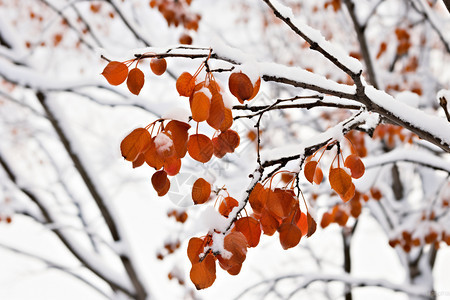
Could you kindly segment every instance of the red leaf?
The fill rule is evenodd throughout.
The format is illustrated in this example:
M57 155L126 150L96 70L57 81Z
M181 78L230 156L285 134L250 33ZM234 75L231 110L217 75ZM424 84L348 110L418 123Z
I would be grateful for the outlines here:
M169 157L170 158L165 159L164 165L164 169L167 173L170 176L174 176L179 173L181 166L181 159L177 157L173 156Z

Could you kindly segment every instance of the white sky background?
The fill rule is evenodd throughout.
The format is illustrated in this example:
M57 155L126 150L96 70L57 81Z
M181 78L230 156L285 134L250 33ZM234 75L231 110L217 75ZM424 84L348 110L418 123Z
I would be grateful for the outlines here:
M189 212L189 223L183 226L166 217L167 209L178 208L167 197L158 198L150 185L150 177L153 172L146 166L134 170L120 157L119 146L121 139L135 127L144 126L153 121L154 117L137 109L103 107L76 96L64 94L53 99L54 108L61 115L79 146L92 163L90 169L107 189L110 203L119 214L121 224L127 234L134 256L150 290L159 299L183 299L185 293L176 282L167 280L167 273L177 266L185 275L187 285L195 289L188 277L190 264L185 253L188 239L184 240L178 253L160 261L155 257L166 241L204 235L208 226L199 219L205 207L192 208ZM336 224L324 230L320 230L308 240L302 240L299 246L287 251L282 250L276 233L273 237L262 236L260 246L249 249L241 273L237 276L230 276L217 265L217 280L211 288L197 293L199 297L205 299L231 299L253 283L282 274L317 272L317 266L307 249L311 249L315 255L324 259L323 272L328 273L341 273L342 257L341 238ZM25 258L0 247L0 299L22 300L75 299L105 299L84 284L55 269L51 269L37 260ZM240 15L227 8L238 1L218 2L213 5L207 0L193 0L193 9L202 12L203 18L198 34L194 34L194 42L208 47L217 37L223 38L226 43L254 54L255 59L264 61L270 57L270 51L256 43L260 37L247 32L258 32L260 24L257 18L246 24L238 23L237 27L251 30L230 30ZM352 245L352 276L386 280L400 284L405 280L394 250L387 245L388 239L365 210ZM77 269L77 264L49 231L23 216L14 216L12 224L0 223L0 242L35 253L61 264ZM55 79L51 84L58 84L58 79L92 79L106 83L99 75L105 64L96 53L59 50L49 54L38 49L30 62L46 76ZM187 100L177 97L174 82L167 75L157 78L146 69L146 83L140 97L129 97L161 114L177 105L187 109ZM249 182L245 176L255 168L255 158L250 147L244 147L238 154L226 155L233 161L238 161L240 168L225 164L224 182L235 197L239 197ZM150 12L142 27L149 29L145 34L157 46L176 44L181 29L167 29L164 21L158 13ZM98 53L108 53L110 57L125 60L133 47L132 38L121 35L119 26L101 29L109 37L105 41L106 50L98 49ZM443 300L450 299L450 250L444 246L439 252L435 269L435 289ZM406 295L377 288L354 289L354 299L407 299ZM51 182L51 176L33 166L24 181L26 185L43 189L42 182ZM293 298L322 299L325 285L316 282ZM169 68L178 74L185 70L195 71L200 61L168 60ZM191 161L183 164L182 173L207 176L204 168ZM338 299L342 285L333 283L328 285L331 299ZM138 17L147 13L147 0L137 5L135 12ZM49 144L55 159L64 162L60 149ZM91 214L94 229L101 227L96 221L96 210L86 204ZM279 285L280 291L290 291L295 281L288 281ZM14 14L0 7L0 18L15 18ZM36 133L25 135L22 146L30 145ZM109 92L97 96L103 101L116 101ZM41 126L45 132L46 125L28 123L24 116L23 127ZM250 294L245 299L259 299L258 294ZM19 24L16 30L20 33L28 29ZM275 48L284 47L275 41L269 41ZM117 262L110 259L111 268L118 267ZM262 93L270 94L270 89L263 86ZM83 197L83 189L75 189L76 193ZM43 33L42 38L49 38L51 31ZM85 73L81 76L77 72L81 67ZM11 105L6 108L13 113L15 108ZM126 94L125 86L117 87ZM17 155L11 147L10 155ZM218 75L224 85L224 76ZM45 134L42 140L49 141ZM2 128L0 136L6 134ZM305 58L304 64L312 59Z

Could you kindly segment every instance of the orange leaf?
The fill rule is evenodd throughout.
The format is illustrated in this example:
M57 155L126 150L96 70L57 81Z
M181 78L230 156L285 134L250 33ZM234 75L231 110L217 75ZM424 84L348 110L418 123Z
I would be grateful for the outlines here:
M222 96L217 92L212 95L210 106L209 115L207 119L207 123L213 128L220 131L221 125L225 119L225 109Z
M182 158L184 157L187 151L188 130L191 126L189 124L179 121L175 120L171 120L165 127L165 131L169 132L171 134L175 149L177 157Z
M330 184L332 189L336 191L339 195L345 195L345 194L351 187L352 182L351 179L350 175L344 170L340 168L332 168L334 169L330 169L329 178Z
M246 258L247 248L247 241L245 237L242 233L237 231L234 231L225 236L224 241L224 249L231 253L231 257L227 258L222 258L220 262L221 263L221 267L227 270L231 268L236 265L242 264Z
M246 237L249 247L256 247L258 244L260 240L261 232L260 222L254 218L252 217L245 217L238 219L235 223L235 230L236 230L242 233Z
M125 81L128 75L128 67L123 63L116 61L112 61L108 63L108 64L105 68L101 74L102 75L106 78L109 84L114 85L119 85Z
M278 228L280 223L279 222L267 209L263 209L261 213L261 219L260 217L261 226L263 231L265 235L271 236L276 232Z
M164 165L164 158L160 156L156 149L154 141L154 137L150 142L150 145L144 154L146 163L157 170L161 169Z
M317 225L316 221L313 219L309 212L307 212L307 226L308 228L307 233L307 237L309 237L313 234L315 233Z
M227 154L226 149L221 146L221 143L218 137L214 137L211 141L212 141L213 149L213 153L217 158L221 158L225 156Z
M301 213L299 220L296 223L296 224L300 229L302 233L302 236L306 235L308 232L308 226L307 215L302 212Z
M295 207L296 201L295 196L293 191L280 189L276 188L274 192L270 192L266 202L266 206L269 211L275 216L282 219L287 217Z
M158 194L158 196L164 196L168 191L170 187L170 182L168 178L167 177L167 173L163 170L154 173L151 179L153 187Z
M264 192L264 188L261 183L258 182L253 189L249 196L249 202L254 212L258 214L261 214L262 210L265 206L265 202L266 198L262 195L265 191Z
M187 145L189 155L195 160L204 163L208 162L211 158L213 154L213 146L211 140L206 136L202 134L195 134L190 136Z
M151 140L151 135L146 129L142 128L138 128L134 130L122 140L120 147L122 155L125 159L129 161L135 161L139 154L145 151L150 146Z
M141 70L136 67L129 72L127 82L127 86L130 92L138 96L144 84L145 79L144 78L144 74Z
M145 161L145 158L144 153L140 153L137 157L132 163L133 168L136 168L142 166Z
M316 167L314 174L314 178L313 179L314 183L318 184L318 185L322 182L323 178L323 173L321 168L320 167Z
M304 173L307 180L311 183L313 183L315 172L318 162L316 161L310 161L306 163L304 169Z
M261 80L261 78L257 78L259 79L255 82L255 86L253 88L253 92L252 96L247 100L249 100L253 99L258 93L260 88Z
M224 119L220 127L220 129L222 132L225 131L231 127L233 123L233 118L231 109L225 107L224 115Z
M204 240L200 238L196 237L194 237L189 240L187 251L188 257L192 264L194 264L198 263L200 258L199 256L204 250Z
M209 116L210 107L211 103L209 98L202 92L195 92L191 104L192 118L194 121L201 122L207 120Z
M352 182L351 185L351 186L344 195L339 195L344 202L346 202L350 200L354 197L355 193L355 186Z
M295 247L300 241L302 234L301 230L294 224L289 222L288 222L281 224L281 225L278 230L280 242L284 250L286 250L290 248Z
M334 221L334 219L332 215L328 212L325 212L322 217L321 223L320 224L322 228L326 228L330 223Z
M219 206L219 213L224 216L227 217L234 207L237 207L239 204L237 200L231 197L227 197L225 198L224 198Z
M209 198L211 193L211 185L207 181L202 178L198 178L194 183L192 190L192 198L194 202L194 204L202 204L206 202Z
M248 100L253 94L253 86L251 81L247 75L241 72L237 73L232 73L229 78L229 86L230 92L239 100L242 104L244 100Z
M190 278L198 290L207 288L211 286L214 282L216 278L216 267L215 263L214 254L208 253L206 257L200 262L193 265L190 272Z
M233 153L240 143L240 138L238 134L233 130L229 129L219 134L218 138L219 146L219 147L223 148L227 153Z
M195 79L190 73L186 72L183 72L178 78L176 82L176 88L180 96L184 96L189 97L191 96L194 90L195 86Z
M365 167L362 161L359 156L355 154L351 154L345 159L344 166L350 169L351 173L351 176L356 179L362 177L365 171Z
M241 270L242 266L242 264L237 264L230 268L231 269L226 270L230 275L234 276L239 274Z
M167 63L165 59L163 58L152 58L150 62L150 67L151 69L154 74L159 76L163 74L166 71L167 67Z
M170 176L174 176L179 173L181 166L181 159L177 157L173 156L172 156L165 159L164 164L164 169L167 173Z

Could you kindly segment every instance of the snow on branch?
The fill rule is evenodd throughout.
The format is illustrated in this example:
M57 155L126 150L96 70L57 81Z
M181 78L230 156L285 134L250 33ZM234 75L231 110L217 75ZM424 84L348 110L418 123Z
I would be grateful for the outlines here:
M372 168L389 164L397 163L402 161L407 162L419 164L423 166L438 170L441 170L450 173L450 164L445 160L427 151L420 150L414 149L396 149L394 150L375 157L369 157L364 159L364 163L367 168Z

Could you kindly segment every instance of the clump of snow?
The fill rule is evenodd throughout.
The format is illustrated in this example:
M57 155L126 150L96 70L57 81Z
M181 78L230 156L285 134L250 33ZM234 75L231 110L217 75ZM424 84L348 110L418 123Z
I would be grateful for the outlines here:
M221 233L214 233L212 237L213 241L211 248L212 251L215 252L219 252L224 259L228 259L231 258L232 254L231 252L227 251L224 247L224 241L225 235Z
M215 229L219 231L224 232L229 224L229 220L223 216L212 206L208 206L199 214L198 218L209 231L213 232L214 230Z
M169 150L173 145L173 142L168 135L162 132L161 132L154 138L155 148L156 148L158 153L162 153Z
M161 116L165 119L175 120L186 123L188 123L189 119L190 113L187 109L180 107L174 107Z
M305 23L295 18L293 13L291 9L282 4L276 0L270 0L276 10L285 18L289 18L292 23L304 34L310 39L317 44L328 53L335 58L346 67L356 74L362 70L362 66L360 62L356 59L348 55L343 48L337 45L331 43L324 38L322 34L318 30L314 29Z
M420 100L420 96L418 94L408 91L403 91L396 95L398 96L394 97L399 101L404 103L408 105L416 108L419 107Z

